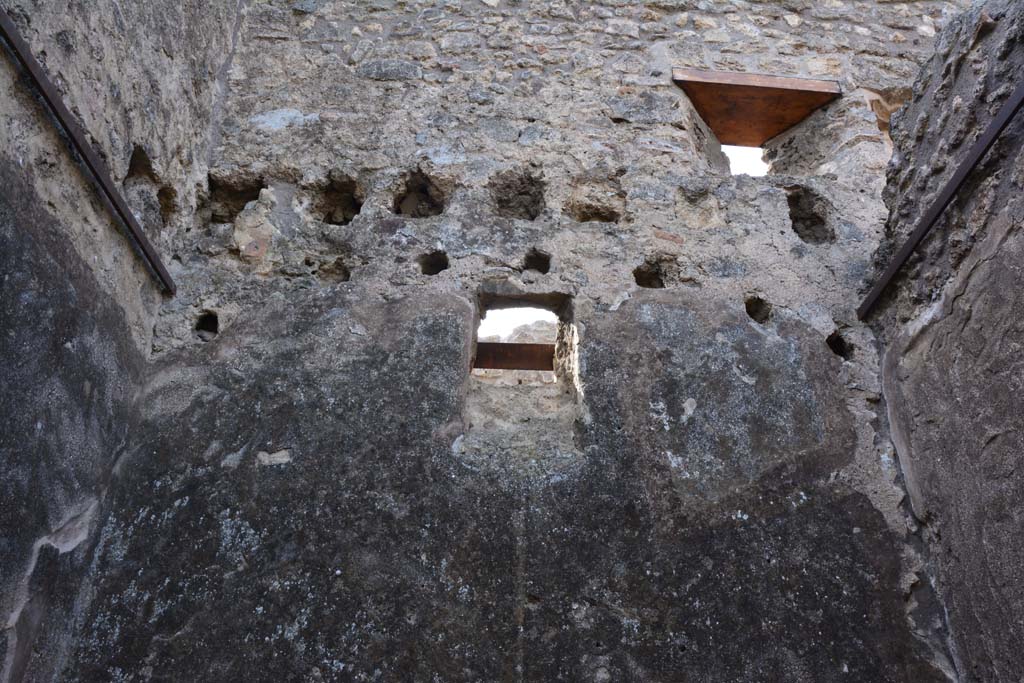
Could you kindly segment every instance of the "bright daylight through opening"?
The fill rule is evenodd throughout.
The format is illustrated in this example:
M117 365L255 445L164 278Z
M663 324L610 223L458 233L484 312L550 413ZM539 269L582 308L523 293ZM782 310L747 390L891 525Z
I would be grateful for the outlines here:
M544 335L544 339L529 340L539 343L553 343L555 339L555 331L558 320L556 315L552 312L544 309L530 307L489 310L485 313L478 330L478 339L482 340L497 337L502 341L511 341L511 336L517 328L539 322L546 322L551 324L551 333Z
M729 160L732 175L739 175L744 174L755 177L766 176L769 170L769 165L762 160L763 149L756 147L746 147L723 145L722 150Z

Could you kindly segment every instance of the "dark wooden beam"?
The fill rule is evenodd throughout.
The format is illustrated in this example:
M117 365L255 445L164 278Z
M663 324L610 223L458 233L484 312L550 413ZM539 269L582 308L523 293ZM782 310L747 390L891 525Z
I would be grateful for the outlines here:
M672 80L681 86L698 112L722 144L755 147L760 147L769 140L786 131L841 95L839 84L833 81L754 74L674 68Z
M555 344L508 343L478 342L476 352L474 368L554 371L554 364Z

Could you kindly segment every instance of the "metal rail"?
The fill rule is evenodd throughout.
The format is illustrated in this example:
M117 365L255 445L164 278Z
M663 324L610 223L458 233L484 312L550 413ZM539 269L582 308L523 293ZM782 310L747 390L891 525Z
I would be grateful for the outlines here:
M39 92L56 120L63 129L74 148L88 168L100 189L102 198L110 211L120 218L127 230L129 237L144 257L148 265L166 291L173 295L176 291L176 285L115 185L106 166L89 143L84 130L65 106L60 95L41 66L33 56L29 46L20 35L15 24L7 13L0 8L0 35L10 47L12 52Z
M971 174L1024 104L1024 82L1022 82L1011 95L1009 99L978 140L972 147L959 167L944 187L938 197L892 260L877 283L872 288L857 311L859 320L865 320L877 304L882 295L908 260L916 248L932 229L949 205L957 195Z

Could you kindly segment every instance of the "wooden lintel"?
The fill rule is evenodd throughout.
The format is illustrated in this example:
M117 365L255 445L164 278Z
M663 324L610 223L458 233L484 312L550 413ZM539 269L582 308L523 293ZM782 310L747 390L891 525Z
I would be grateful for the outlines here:
M503 369L554 371L554 364L555 344L510 343L478 342L475 356L474 368L485 369Z
M672 80L682 87L698 112L722 144L758 147L802 121L818 109L842 95L839 84L835 81L756 74L713 71L685 68L674 68Z

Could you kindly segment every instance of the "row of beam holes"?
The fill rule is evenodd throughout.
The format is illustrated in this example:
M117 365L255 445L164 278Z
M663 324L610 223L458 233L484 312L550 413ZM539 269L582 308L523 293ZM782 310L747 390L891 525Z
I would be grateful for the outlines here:
M757 295L749 295L744 302L747 315L757 324L767 324L771 317L773 308L769 302ZM216 311L205 310L198 318L195 325L196 334L203 341L209 341L216 337L219 332L219 320ZM424 275L434 276L448 269L450 265L446 252L436 251L421 256L418 261ZM839 329L835 329L826 340L826 344L834 354L848 361L853 359L855 346L844 337ZM526 256L523 262L522 270L534 270L542 274L550 272L550 255L533 248ZM644 270L638 282L643 278L650 278L644 287L663 288L664 284L659 273ZM651 264L646 264L636 270L640 271Z
M769 302L757 295L751 295L745 298L745 309L748 316L758 324L766 324L771 318L773 307ZM836 355L847 361L852 361L854 357L855 347L850 341L845 338L840 329L836 328L826 339L826 343L830 350Z
M429 276L436 276L450 267L450 261L445 251L437 250L421 255L416 259L422 274ZM551 268L551 255L533 247L526 255L519 270L526 271L531 270L543 274L549 273Z
M488 184L487 188L497 214L503 217L531 221L536 220L546 208L544 180L529 170L515 169L497 173ZM394 214L414 218L424 218L441 215L446 209L448 198L442 185L419 168L406 174L390 208ZM314 212L325 224L346 225L363 209L364 191L352 177L339 173L332 174L314 206ZM262 189L267 186L265 179L259 177L226 179L211 175L209 179L212 221L223 223L231 223L249 202L257 200ZM569 201L564 209L577 222L618 222L623 214L616 205L597 194Z
M512 170L498 173L488 186L498 214L505 217L534 221L545 209L544 182L527 171ZM801 186L785 187L793 230L805 243L820 244L835 241L835 233L827 221L828 206L826 200L812 189ZM396 197L391 209L397 214L417 219L443 214L447 199L445 193L433 179L418 169L406 175L402 190ZM332 175L313 210L323 222L334 225L347 225L361 212L364 199L363 191L355 180L344 174ZM262 178L231 182L210 177L212 221L231 223L249 202L257 200L265 182ZM585 210L571 210L571 215L580 222L594 221L615 222L622 216L614 210L600 211L592 208ZM145 154L137 160L134 154L128 179L137 177L156 178ZM160 205L166 221L176 199L173 188L163 187L160 191Z
M533 221L545 210L544 181L527 170L509 170L497 174L488 186L497 214L504 217ZM391 208L394 213L412 218L424 218L442 214L446 207L447 196L437 182L418 168L407 174ZM361 212L365 195L355 180L343 173L331 177L314 206L314 213L326 224L347 225ZM803 241L816 244L833 241L835 236L825 220L825 202L816 192L803 187L786 188L793 228ZM211 217L214 222L232 223L248 203L257 200L266 183L263 178L225 180L210 176ZM619 222L622 213L611 205L597 204L593 198L568 202L566 210L577 222Z
M498 215L509 218L533 221L542 213L546 206L544 196L544 182L528 171L510 170L497 173L487 186ZM413 218L423 218L442 214L446 206L447 198L439 184L418 168L406 175L401 192L396 196L392 209L394 213Z
M332 173L321 190L312 208L313 213L324 223L334 225L347 225L361 212L364 199L363 192L355 180L346 175ZM248 203L258 200L261 192L269 184L262 177L224 179L211 175L209 181L211 220L216 223L233 223Z

